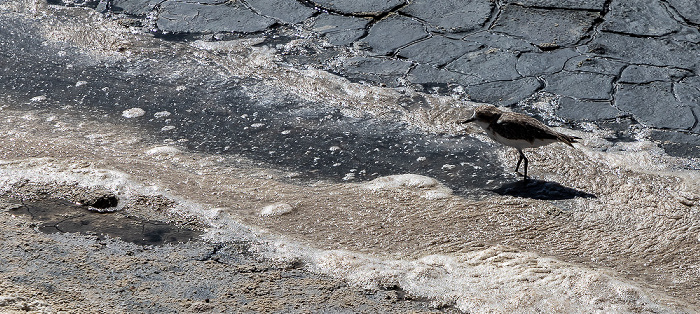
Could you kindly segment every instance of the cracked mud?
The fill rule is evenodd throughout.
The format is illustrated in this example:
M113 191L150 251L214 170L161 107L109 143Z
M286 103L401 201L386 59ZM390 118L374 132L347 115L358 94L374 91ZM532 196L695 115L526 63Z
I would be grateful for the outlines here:
M364 47L366 51L362 62L344 61L342 73L348 77L393 87L409 84L420 84L427 88L444 87L440 92L448 93L456 86L462 86L471 100L509 106L526 111L533 96L543 92L567 99L565 106L564 122L573 126L590 121L601 123L605 120L629 119L652 130L651 138L663 142L670 155L691 156L700 154L700 127L697 122L700 115L698 72L700 68L700 33L696 16L700 16L700 8L694 3L680 0L628 1L607 0L589 1L497 1L475 0L467 2L450 0L430 1L301 1L287 0L280 3L267 1L205 2L119 0L105 3L104 10L136 16L152 16L155 32L179 34L202 34L222 32L257 33L300 27L323 38L336 47L314 48L320 51L342 50L342 46ZM332 68L338 53L332 53L310 63L322 68ZM601 110L600 100L609 101L603 116L592 116L587 113ZM679 118L665 120L657 118L670 112ZM646 87L651 82L665 82L663 87ZM629 89L635 89L631 100Z

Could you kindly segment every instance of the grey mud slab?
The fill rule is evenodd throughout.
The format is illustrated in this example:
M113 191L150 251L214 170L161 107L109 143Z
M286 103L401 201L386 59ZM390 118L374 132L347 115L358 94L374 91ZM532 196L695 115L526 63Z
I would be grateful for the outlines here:
M494 6L493 1L483 0L453 1L455 0L415 0L410 2L407 6L401 9L400 12L420 19L427 22L431 26L443 31L452 32L463 32L476 30L482 28L490 17Z
M76 206L59 199L33 200L30 206L17 201L18 196L28 201L37 195L26 187L22 195L14 193L11 198L0 196L0 244L4 248L0 253L0 287L3 292L0 312L94 312L97 305L103 313L146 312L206 312L231 313L298 312L359 312L412 313L459 312L452 308L430 309L426 301L412 300L411 296L396 288L367 291L350 287L344 281L307 272L302 264L265 260L254 253L249 242L208 243L198 240L197 233L181 231L187 229L175 224L158 224L158 228L172 231L164 241L133 241L133 237L123 233L129 226L116 219L112 222L120 225L122 234L111 229L106 230L93 230L93 235L57 232L43 229L41 220L49 217L35 211L40 207L70 217ZM107 224L114 214L82 213L95 216ZM132 205L143 207L160 202L156 200ZM25 210L33 211L34 218L18 213ZM41 192L51 192L51 187L41 186ZM178 238L172 230L181 230Z
M397 69L368 70L362 63L345 62L341 74L364 82L393 87L420 85L426 91L447 94L457 90L469 90L465 96L476 101L492 101L496 104L510 106L519 111L532 112L530 100L543 91L553 96L552 106L559 107L572 127L591 122L603 127L607 122L589 115L572 113L575 107L584 110L589 106L572 107L570 102L562 105L558 100L569 97L584 103L588 101L610 101L611 106L621 110L619 115L631 117L638 127L686 134L693 145L700 151L700 127L687 128L687 120L697 120L700 104L693 99L696 87L687 88L682 80L691 81L700 73L700 3L689 0L612 1L598 0L574 1L533 0L467 1L448 0L430 1L376 1L286 0L282 2L255 0L237 2L168 0L162 3L149 0L114 0L108 7L108 11L143 17L149 15L154 18L157 32L181 34L205 34L228 32L241 35L268 32L268 36L287 27L309 33L292 31L301 37L316 36L328 44L313 48L318 52L318 57L293 56L293 52L286 55L287 60L297 60L298 65L331 69L348 54L346 49L352 47L349 57L385 56L389 59L383 64L396 64ZM654 88L656 103L630 102L629 90L645 90L644 85L655 81L674 82L674 88ZM683 109L682 123L652 115L679 106ZM540 77L547 84L533 88L533 77ZM505 92L495 95L486 95L502 86ZM611 111L607 110L599 117L610 117ZM410 72L403 69L406 63L411 65Z

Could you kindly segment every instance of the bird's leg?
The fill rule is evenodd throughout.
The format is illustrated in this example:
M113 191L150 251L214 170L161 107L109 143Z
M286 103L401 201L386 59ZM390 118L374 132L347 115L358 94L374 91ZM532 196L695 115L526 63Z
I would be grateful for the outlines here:
M518 149L519 154L519 158L516 166L515 172L517 173L519 169L521 163L523 159L523 153L519 150Z
M524 180L527 180L528 178L527 172L528 164L528 160L522 152L521 151L521 156L524 161Z
M522 151L523 150L518 149L519 157L519 159L517 163L515 171L518 172L521 163L524 159L524 179L528 179L527 174L528 160Z

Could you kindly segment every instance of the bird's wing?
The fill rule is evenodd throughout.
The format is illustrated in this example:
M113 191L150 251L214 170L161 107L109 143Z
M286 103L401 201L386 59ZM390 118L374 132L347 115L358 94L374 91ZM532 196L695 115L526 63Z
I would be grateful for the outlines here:
M498 133L502 136L509 139L524 139L532 143L536 139L550 139L561 140L560 133L556 132L534 118L524 115L510 113L502 115L500 119L490 125L494 132Z

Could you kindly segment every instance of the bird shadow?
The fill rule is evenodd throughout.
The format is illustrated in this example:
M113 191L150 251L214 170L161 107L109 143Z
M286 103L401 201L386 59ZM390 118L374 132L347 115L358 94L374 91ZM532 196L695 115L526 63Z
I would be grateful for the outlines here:
M597 196L587 192L564 186L556 182L533 179L528 179L515 182L507 183L491 191L500 195L507 195L542 200L561 200L572 199L577 197L586 198L597 198Z

